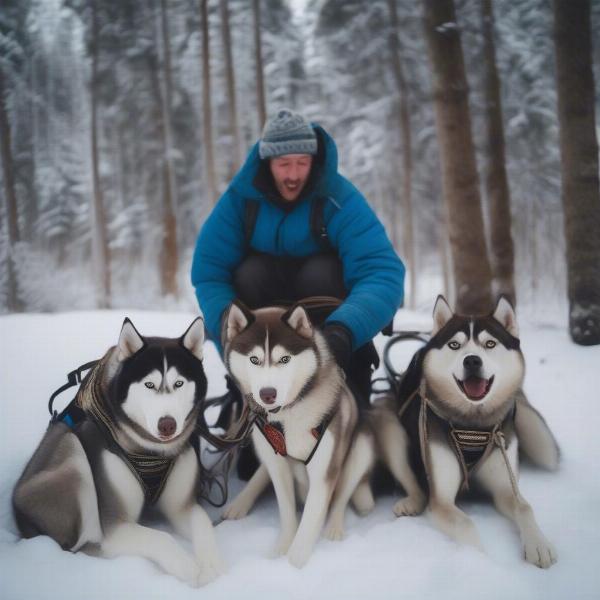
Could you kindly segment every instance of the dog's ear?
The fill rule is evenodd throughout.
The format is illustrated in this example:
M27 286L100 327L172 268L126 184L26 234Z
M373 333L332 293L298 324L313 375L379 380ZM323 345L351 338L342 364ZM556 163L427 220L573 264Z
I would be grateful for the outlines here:
M254 321L255 317L247 307L238 300L234 300L230 306L227 315L225 325L224 338L225 342L230 342L233 338L244 330Z
M433 326L431 336L434 336L442 327L448 323L453 316L453 313L449 305L443 295L438 295L435 304L433 312Z
M136 329L130 319L126 317L123 323L117 346L118 353L116 358L121 362L132 356L144 347L145 343L143 338Z
M310 339L313 337L313 327L306 311L303 306L299 304L294 304L287 312L282 315L281 319L293 329L301 336Z
M205 337L205 332L204 321L202 317L197 317L192 323L183 335L180 341L184 347L188 350L199 360L203 360L203 345Z
M502 324L502 325L513 337L518 338L519 332L514 309L507 297L502 295L498 300L498 302L492 316L495 319Z

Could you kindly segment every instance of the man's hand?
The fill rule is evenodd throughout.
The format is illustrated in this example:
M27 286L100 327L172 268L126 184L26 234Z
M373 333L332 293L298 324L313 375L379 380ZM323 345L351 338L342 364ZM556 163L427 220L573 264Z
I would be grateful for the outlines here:
M325 325L323 329L323 334L327 341L331 352L336 361L342 370L348 375L349 370L352 357L352 335L348 328L339 323L331 323Z

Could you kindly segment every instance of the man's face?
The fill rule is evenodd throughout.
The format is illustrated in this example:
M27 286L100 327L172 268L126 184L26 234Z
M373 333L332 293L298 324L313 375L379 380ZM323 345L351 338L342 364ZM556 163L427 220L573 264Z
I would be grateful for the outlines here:
M312 163L312 156L307 154L289 154L270 159L270 169L274 179L277 189L284 200L291 202L296 200L304 187L309 176Z

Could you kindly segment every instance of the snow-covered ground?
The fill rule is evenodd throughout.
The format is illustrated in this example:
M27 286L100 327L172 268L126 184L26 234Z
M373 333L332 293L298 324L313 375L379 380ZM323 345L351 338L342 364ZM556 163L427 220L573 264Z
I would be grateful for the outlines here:
M319 541L308 565L301 571L290 566L285 559L266 558L279 530L275 497L265 497L245 520L220 523L215 531L228 572L202 590L191 589L137 556L108 560L64 552L50 538L18 539L10 502L12 487L47 426L46 402L50 392L62 384L68 371L101 355L116 340L126 313L143 334L178 337L193 319L193 314L110 311L38 315L0 316L0 371L2 416L0 422L0 595L1 599L62 598L246 598L310 599L321 598L445 598L600 598L600 479L597 462L600 445L600 347L585 348L572 345L565 329L521 323L523 345L528 367L525 386L532 402L543 412L563 448L560 472L552 474L525 467L521 477L521 492L532 503L539 525L558 550L559 562L546 572L523 562L516 529L486 503L469 503L464 506L479 528L486 554L455 545L434 528L427 516L393 518L394 496L380 497L373 513L364 519L349 511L344 542ZM223 368L211 344L207 345L205 365L209 380L209 396L224 391ZM427 326L428 316L400 311L396 324ZM210 514L216 521L220 512L211 508ZM232 482L233 493L239 489L239 481Z

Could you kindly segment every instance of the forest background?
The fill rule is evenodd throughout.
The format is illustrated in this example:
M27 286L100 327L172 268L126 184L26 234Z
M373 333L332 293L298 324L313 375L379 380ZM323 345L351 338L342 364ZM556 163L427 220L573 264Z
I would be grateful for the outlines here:
M327 128L338 144L341 171L367 196L408 268L406 305L412 308L429 306L440 291L465 311L487 310L494 295L504 291L538 320L569 314L572 339L581 343L600 343L600 203L595 113L599 113L600 49L600 25L600 3L539 0L314 0L290 2L283 0L4 0L0 9L0 195L0 312L53 311L120 307L198 310L188 275L198 229L258 138L266 116L286 105Z

